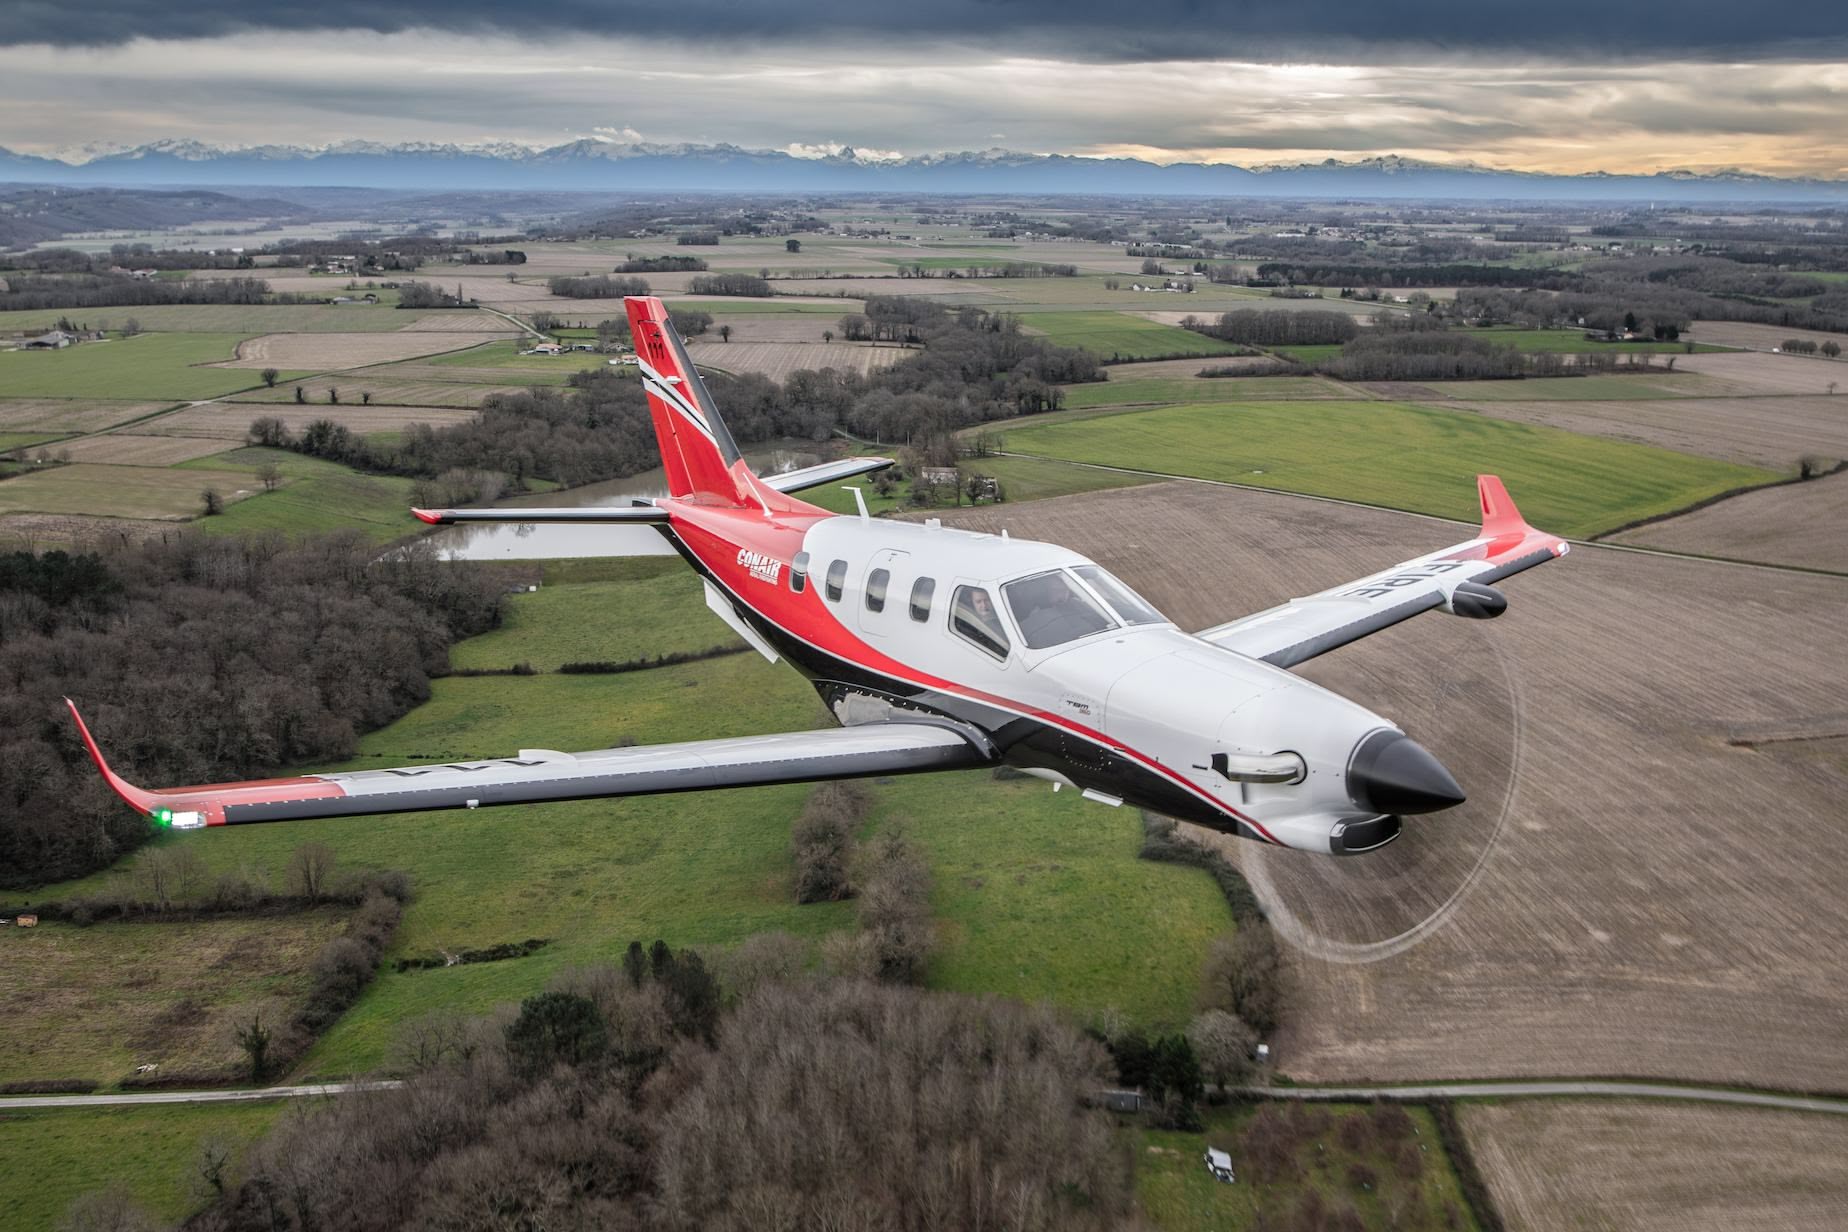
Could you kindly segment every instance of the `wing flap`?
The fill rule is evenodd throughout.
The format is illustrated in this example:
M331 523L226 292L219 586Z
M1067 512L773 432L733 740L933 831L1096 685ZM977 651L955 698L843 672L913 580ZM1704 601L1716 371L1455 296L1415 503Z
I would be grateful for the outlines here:
M1204 640L1280 667L1290 667L1435 608L1460 609L1459 587L1468 582L1481 587L1565 554L1570 549L1565 540L1530 527L1522 517L1497 476L1478 476L1479 501L1484 519L1477 537L1313 595L1303 597L1196 634Z
M977 733L945 720L890 721L850 727L572 753L528 749L514 757L157 790L139 788L113 773L72 703L80 734L104 778L123 800L161 824L181 828L327 817L665 793L967 768L991 763L993 750Z

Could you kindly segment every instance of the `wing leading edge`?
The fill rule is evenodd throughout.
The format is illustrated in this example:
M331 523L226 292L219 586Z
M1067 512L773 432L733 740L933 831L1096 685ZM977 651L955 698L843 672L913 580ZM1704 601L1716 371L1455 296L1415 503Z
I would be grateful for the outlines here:
M111 770L73 702L66 699L84 742L106 782L123 800L164 827L187 829L232 824L666 793L968 768L992 763L993 748L979 732L945 720L898 720L831 729L569 753L524 749L515 757L155 790L139 788Z
M1381 572L1197 633L1203 640L1286 669L1437 607L1477 619L1501 614L1506 600L1489 584L1568 553L1569 543L1525 523L1499 477L1477 476L1483 526L1476 538L1400 564Z

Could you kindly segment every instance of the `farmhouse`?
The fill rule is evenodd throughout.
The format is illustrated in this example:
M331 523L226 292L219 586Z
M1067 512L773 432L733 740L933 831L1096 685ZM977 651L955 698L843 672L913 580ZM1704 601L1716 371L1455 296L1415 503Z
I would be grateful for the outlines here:
M65 331L54 329L42 335L27 339L24 345L26 349L62 349L79 341L75 335Z

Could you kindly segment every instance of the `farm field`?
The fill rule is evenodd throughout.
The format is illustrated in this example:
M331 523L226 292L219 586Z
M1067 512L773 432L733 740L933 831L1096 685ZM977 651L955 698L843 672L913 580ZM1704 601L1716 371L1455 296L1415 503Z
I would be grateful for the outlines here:
M1611 541L1622 544L1848 573L1848 474L1839 474L1807 482L1746 493L1716 504L1613 536Z
M1478 1165L1511 1232L1590 1227L1637 1232L1735 1232L1740 1229L1816 1232L1839 1228L1848 1203L1848 1124L1843 1118L1754 1108L1722 1108L1662 1101L1632 1102L1547 1100L1465 1105L1458 1112Z
M1225 356L1195 357L1127 363L1112 365L1108 370L1109 381L1131 382L1147 379L1194 379L1205 368L1249 368L1261 370L1275 366L1268 356L1255 355L1251 356Z
M7 398L0 398L0 430L64 435L98 431L137 419L173 405L164 401L105 401L57 398Z
M1709 378L1720 386L1713 393L1810 395L1831 395L1831 387L1848 392L1848 364L1817 358L1753 351L1684 356L1676 367Z
M1848 853L1803 841L1834 824L1848 780L1848 760L1819 758L1802 763L1725 743L1741 724L1822 731L1848 685L1834 614L1848 595L1843 579L1579 547L1566 559L1508 582L1509 613L1490 625L1425 616L1305 665L1300 673L1389 715L1442 759L1472 795L1469 804L1416 820L1393 847L1352 861L1331 861L1221 840L1255 884L1292 948L1296 1001L1277 1042L1283 1070L1300 1081L1623 1075L1806 1089L1848 1086L1848 920L1833 908L1848 872ZM1203 628L1454 542L1468 532L1424 518L1250 491L1170 484L1027 504L943 512L944 523L1063 543L1100 560L1187 629ZM1445 913L1431 918L1467 879L1471 888Z
M355 528L376 541L387 542L421 530L422 526L411 514L413 481L401 477L364 474L336 463L279 450L247 447L184 464L170 471L193 496L195 513L198 491L209 483L225 493L234 479L219 479L220 474L240 476L239 481L256 490L248 498L229 505L221 515L201 520L197 528L210 535L266 530L295 534ZM285 482L276 491L264 492L254 480L254 468L273 460L280 468Z
M373 404L420 407L476 408L492 393L520 393L527 385L513 383L505 377L495 384L472 384L451 380L405 379L380 368L369 371L282 381L273 389L258 387L240 392L232 401L250 404L294 404L294 388L301 385L309 405L328 405L329 389L341 391L342 406L357 402L363 392L371 392Z
M136 426L150 434L166 434L241 443L246 440L250 424L257 418L280 419L292 432L299 432L312 422L326 418L362 435L402 431L414 422L437 426L465 422L474 417L473 409L382 405L376 399L370 406L344 402L338 405L288 403L256 406L238 402L222 402L198 405Z
M440 369L450 368L465 369L474 374L497 369L501 379L512 379L512 373L504 370L514 370L523 375L529 373L548 377L606 365L608 357L590 352L571 352L557 356L521 354L533 341L530 337L489 342L430 356L419 368Z
M1729 347L1740 347L1766 351L1781 346L1787 339L1801 339L1821 343L1833 341L1839 344L1843 341L1841 334L1775 325L1728 321L1699 321L1691 328L1702 341ZM1790 356L1807 362L1826 365L1832 362L1820 357ZM1828 278L1827 274L1810 276Z
M71 462L152 466L167 466L221 452L231 447L225 440L172 435L145 435L116 432L96 435L68 442L59 447L59 453L68 453Z
M913 353L905 348L842 343L809 343L709 342L702 339L688 348L689 356L699 365L735 373L756 373L782 382L797 370L830 368L868 373L900 361Z
M331 908L289 916L185 922L107 922L84 928L47 921L34 930L9 929L0 943L0 1009L10 1026L0 1041L0 1082L78 1078L112 1086L141 1063L155 1063L172 1072L234 1069L242 1056L231 1035L237 1017L259 1008L293 1007L309 988L308 968L315 952L343 928L347 912Z
M1039 459L1015 457L966 458L961 466L965 475L978 472L998 479L1009 504L1113 488L1132 487L1150 481L1144 477Z
M403 333L450 333L519 336L521 331L497 314L484 311L462 311L448 310L415 314L415 319L401 329Z
M1835 460L1848 458L1848 398L1762 396L1758 397L1598 401L1496 401L1461 403L1469 409L1490 417L1648 445L1795 474L1800 460L1807 456Z
M1365 1147L1355 1150L1343 1144L1339 1127L1354 1118L1373 1118L1379 1109L1356 1105L1320 1105L1274 1108L1321 1132L1305 1132L1292 1153L1292 1177L1261 1182L1254 1176L1239 1138L1263 1105L1203 1110L1204 1132L1193 1133L1153 1130L1129 1131L1135 1145L1136 1192L1145 1215L1161 1232L1238 1232L1273 1227L1312 1191L1331 1208L1353 1207L1366 1228L1426 1229L1476 1229L1442 1149L1431 1113L1420 1106L1405 1109L1412 1130L1407 1140L1423 1162L1420 1175L1410 1182L1400 1175L1390 1149L1370 1133ZM1238 1180L1233 1184L1219 1183L1207 1173L1202 1156L1209 1146L1229 1152ZM1359 1166L1373 1175L1371 1186L1356 1185L1349 1172Z
M97 515L122 518L182 520L200 512L202 489L208 485L217 489L228 504L261 488L252 470L221 469L206 477L177 468L76 463L26 474L0 483L0 513L22 512Z
M242 335L213 333L164 333L87 343L52 352L0 351L0 398L58 398L148 401L162 398L171 401L217 397L260 384L257 373L208 366L231 358Z
M268 1130L288 1109L281 1103L37 1110L9 1113L0 1118L0 1170L10 1178L30 1177L30 1182L0 1185L0 1228L30 1232L58 1227L73 1199L117 1180L159 1218L176 1221L194 1212L199 1205L191 1189L193 1167L202 1143L211 1138L228 1139L240 1151Z
M422 357L462 349L498 336L453 333L448 331L400 331L388 333L349 334L339 333L276 333L248 339L238 345L235 358L220 365L229 368L279 368L309 371L355 368Z
M1673 373L1659 371L1630 374L1499 380L1434 382L1427 385L1404 382L1366 382L1361 385L1386 397L1436 401L1448 400L1475 401L1616 401L1691 398L1761 391L1699 375L1686 365L1689 357L1683 356Z
M0 310L0 332L50 328L64 316L83 326L119 329L131 316L147 331L162 332L259 334L263 333L388 332L404 329L428 315L422 311L363 305L209 304L128 306L76 309ZM506 322L488 318L504 327Z
M1241 349L1206 336L1123 313L1102 311L1072 311L1068 312L1023 312L1020 316L1021 325L1059 345L1081 347L1104 359L1132 360L1192 356L1236 355Z
M1645 447L1439 410L1392 403L1321 401L1172 407L1008 430L1007 447L1014 452L1268 487L1459 518L1472 516L1476 505L1474 476L1481 471L1501 474L1534 524L1567 535L1585 535L1647 515L1677 509L1716 493L1776 478L1767 471Z
M1483 339L1496 346L1512 346L1523 352L1538 353L1601 354L1684 354L1691 339L1680 341L1628 341L1611 343L1589 340L1581 329L1549 330L1494 327L1467 331L1469 336ZM1716 352L1726 349L1703 341L1694 343L1694 353Z

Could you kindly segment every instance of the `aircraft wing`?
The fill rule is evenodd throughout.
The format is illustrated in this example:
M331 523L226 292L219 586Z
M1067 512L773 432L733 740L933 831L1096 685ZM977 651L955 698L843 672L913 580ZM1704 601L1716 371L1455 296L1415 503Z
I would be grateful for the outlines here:
M1506 607L1506 599L1489 584L1568 553L1568 542L1527 525L1497 476L1477 477L1483 525L1477 537L1374 574L1198 633L1201 639L1280 667L1291 667L1428 610L1437 609L1476 619L1498 616Z
M820 730L569 753L528 749L513 757L156 790L138 788L112 772L74 704L66 699L89 753L111 788L127 803L163 826L178 829L312 818L665 793L955 769L992 764L994 748L979 731L947 720L920 717Z
M414 508L412 512L420 520L433 525L444 525L467 522L546 524L663 524L670 521L669 511L650 504L631 506L529 507L481 508L431 510Z

